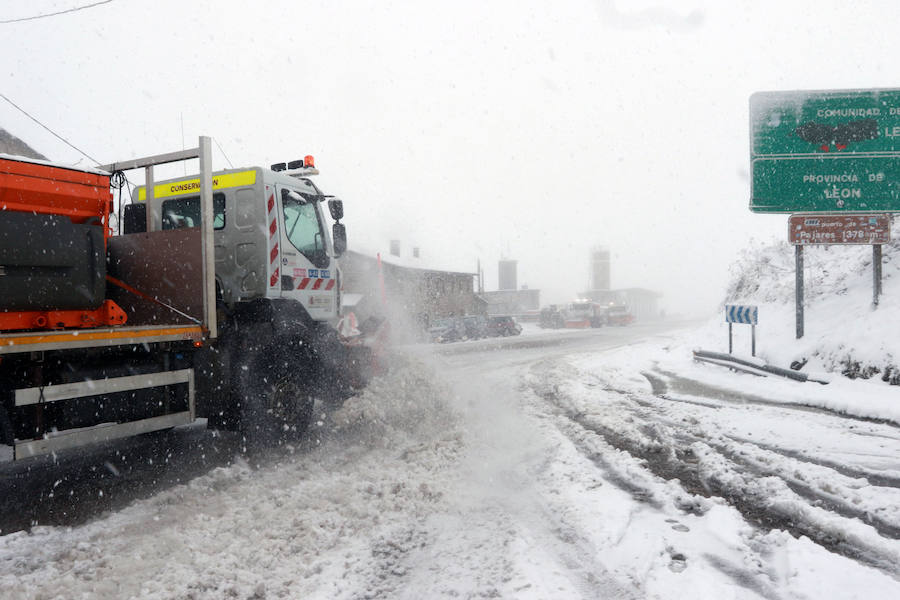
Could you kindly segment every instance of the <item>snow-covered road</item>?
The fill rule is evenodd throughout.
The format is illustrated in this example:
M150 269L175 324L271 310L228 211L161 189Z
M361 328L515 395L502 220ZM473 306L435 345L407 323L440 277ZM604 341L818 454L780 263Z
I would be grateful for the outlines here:
M770 391L745 376L698 370L672 342L677 336L650 326L527 336L516 339L407 349L391 372L335 414L321 414L311 440L298 447L235 460L72 528L42 525L0 537L0 597L19 598L813 598L885 598L900 595L900 429L890 420L837 415L826 403L802 402L773 383ZM114 464L116 455L100 455L97 460ZM194 441L197 431L181 434Z

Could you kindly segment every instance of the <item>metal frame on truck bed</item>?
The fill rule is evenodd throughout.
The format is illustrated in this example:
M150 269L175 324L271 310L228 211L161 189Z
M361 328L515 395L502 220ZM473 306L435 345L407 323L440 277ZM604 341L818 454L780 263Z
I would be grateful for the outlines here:
M201 343L217 336L212 217L212 183L210 137L201 137L197 148L105 165L98 169L109 172L144 168L149 190L153 188L154 166L198 158L200 163L199 193L203 215L199 235L194 231L178 232L189 241L192 236L202 258L200 272L191 274L194 284L202 293L201 311L189 324L161 321L158 325L120 326L103 328L0 332L0 356L27 353L39 362L44 352L121 347L137 344L155 344L171 342ZM44 454L88 443L115 439L190 423L195 420L195 385L193 369L172 370L17 388L13 390L12 404L14 408L42 405L92 396L119 394L171 386L186 387L184 410L122 422L104 423L89 427L46 433L38 439L14 441L15 458ZM148 213L147 230L152 232L152 223ZM51 326L53 311L47 311ZM114 238L109 238L109 244L114 245ZM103 355L98 355L96 360L103 360Z

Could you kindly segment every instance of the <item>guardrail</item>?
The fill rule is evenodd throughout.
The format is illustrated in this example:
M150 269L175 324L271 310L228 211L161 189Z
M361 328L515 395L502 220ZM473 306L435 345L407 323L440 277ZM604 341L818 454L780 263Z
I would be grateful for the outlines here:
M720 353L698 349L693 351L694 360L718 365L761 376L766 376L771 374L801 382L813 382L823 384L831 383L828 381L812 378L808 374L767 364L760 359L752 360L741 359L730 354Z

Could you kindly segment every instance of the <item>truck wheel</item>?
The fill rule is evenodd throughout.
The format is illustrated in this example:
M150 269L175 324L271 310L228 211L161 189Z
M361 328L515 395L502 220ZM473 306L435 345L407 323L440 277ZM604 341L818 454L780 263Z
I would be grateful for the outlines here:
M286 354L263 350L256 352L246 360L239 360L236 387L237 398L240 403L240 428L249 443L256 445L278 444L296 440L305 432L312 418L314 401L301 373Z
M322 327L318 329L312 343L314 356L309 359L310 364L316 364L313 379L315 383L315 396L330 408L339 408L345 400L354 394L356 388L363 386L371 375L368 371L371 363L368 349L363 348L357 352L352 352L340 342L334 330Z
M14 431L5 406L5 404L0 398L0 444L9 445L14 445L15 441Z
M312 418L314 404L314 400L301 378L295 371L273 376L267 383L264 395L265 403L264 409L271 420L273 427L283 432L285 439L294 439L303 435L308 427Z

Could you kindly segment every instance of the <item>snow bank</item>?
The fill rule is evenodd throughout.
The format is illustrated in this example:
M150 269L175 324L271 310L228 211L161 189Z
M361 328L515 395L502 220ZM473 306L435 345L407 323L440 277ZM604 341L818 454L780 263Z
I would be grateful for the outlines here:
M786 367L793 362L805 363L804 371L839 372L853 378L879 377L893 384L900 383L900 294L900 240L882 247L883 294L877 309L873 308L872 246L808 246L804 248L805 316L804 338L795 339L795 271L794 248L785 242L754 245L745 250L732 268L732 280L726 292L725 304L755 304L759 306L757 354L768 362ZM696 338L715 349L727 349L727 328L722 315L708 324ZM749 326L735 325L737 351L749 353Z

